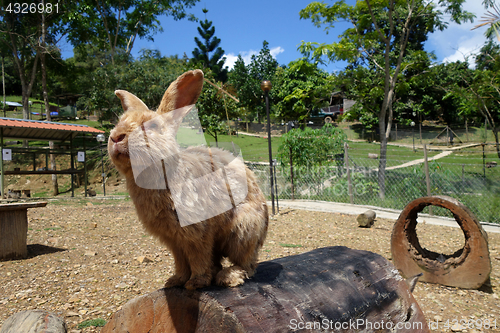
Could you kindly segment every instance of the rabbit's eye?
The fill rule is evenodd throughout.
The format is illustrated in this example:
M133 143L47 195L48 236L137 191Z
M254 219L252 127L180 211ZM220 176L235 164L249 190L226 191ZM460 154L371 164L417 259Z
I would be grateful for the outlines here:
M151 123L146 126L146 130L157 132L158 132L162 131L160 130L160 126L159 125L155 123Z

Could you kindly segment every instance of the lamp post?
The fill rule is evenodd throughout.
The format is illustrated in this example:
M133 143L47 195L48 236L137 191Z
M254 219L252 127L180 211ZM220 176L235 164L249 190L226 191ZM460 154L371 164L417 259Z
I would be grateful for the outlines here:
M410 125L411 125L412 129L412 133L413 147L413 151L415 152L414 133L414 129L415 123L413 120Z
M265 96L266 108L267 121L268 141L269 158L270 174L270 189L272 205L272 214L275 215L274 196L273 172L272 146L271 145L271 128L270 124L269 103L269 92L272 87L271 81L265 80L261 82L261 88L264 92Z
M101 145L106 139L104 134L101 133L96 136L96 140L100 143L101 164L102 168L102 176L103 190L104 196L106 195L105 188L105 177L103 161L102 145Z

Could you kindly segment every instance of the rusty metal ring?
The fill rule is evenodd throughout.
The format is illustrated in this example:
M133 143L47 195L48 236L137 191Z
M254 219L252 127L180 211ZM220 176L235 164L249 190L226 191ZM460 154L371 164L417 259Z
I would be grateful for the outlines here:
M394 226L391 239L391 251L394 264L406 278L422 273L421 281L463 288L478 288L488 280L491 270L491 265L489 255L487 234L471 211L456 199L446 196L433 196L429 197L423 197L412 201L404 208ZM463 248L450 255L441 254L427 250L420 245L416 232L418 214L429 205L443 207L451 212L464 233L465 243Z

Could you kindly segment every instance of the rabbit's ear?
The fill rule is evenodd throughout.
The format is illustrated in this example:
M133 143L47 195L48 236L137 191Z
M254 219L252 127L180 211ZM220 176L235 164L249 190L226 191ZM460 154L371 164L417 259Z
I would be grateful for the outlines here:
M122 90L117 90L116 89L115 94L120 98L122 106L125 112L129 110L145 111L149 110L148 108L139 98L132 94L126 91Z
M156 113L160 114L168 112L190 105L195 104L202 90L204 74L201 70L197 69L197 70L187 72L178 77L177 80L170 84L163 97L159 107Z

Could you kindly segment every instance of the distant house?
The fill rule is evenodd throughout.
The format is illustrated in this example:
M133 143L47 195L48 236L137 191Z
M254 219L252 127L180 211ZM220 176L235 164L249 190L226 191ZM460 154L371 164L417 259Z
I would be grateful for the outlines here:
M330 123L336 119L339 115L343 115L346 111L347 113L355 103L356 101L345 98L345 94L340 91L331 93L329 105L328 107L324 107L319 110L313 110L311 117L316 120L321 119L326 123Z

